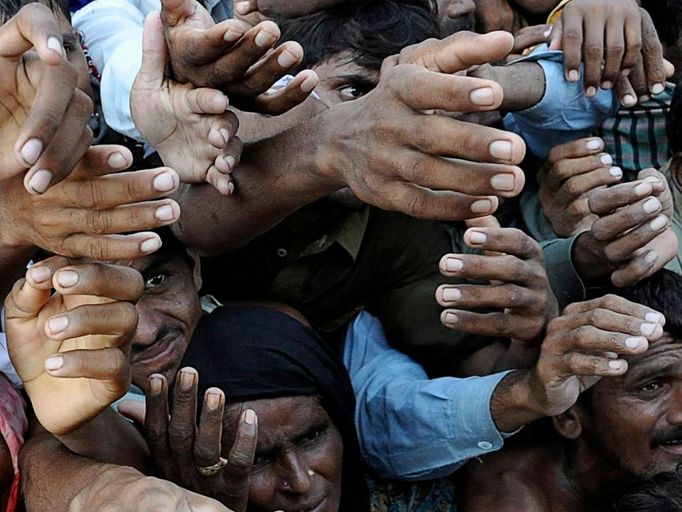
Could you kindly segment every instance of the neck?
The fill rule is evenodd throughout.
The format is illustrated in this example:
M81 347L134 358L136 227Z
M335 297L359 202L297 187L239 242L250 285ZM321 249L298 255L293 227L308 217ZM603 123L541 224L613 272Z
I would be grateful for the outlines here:
M572 506L568 510L578 512L603 511L618 497L624 493L632 482L634 477L621 469L614 466L596 453L582 441L578 440L570 444L562 444L562 457L557 459L560 474L565 480L565 488L561 491L567 494Z

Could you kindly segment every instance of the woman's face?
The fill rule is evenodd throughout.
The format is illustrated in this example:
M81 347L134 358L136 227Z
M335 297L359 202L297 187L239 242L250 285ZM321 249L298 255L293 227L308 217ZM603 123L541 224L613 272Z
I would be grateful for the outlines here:
M287 397L241 403L241 410L253 409L258 417L258 440L254 466L251 474L248 510L256 512L271 512L281 510L288 512L338 512L340 505L342 480L343 442L339 432L316 397Z

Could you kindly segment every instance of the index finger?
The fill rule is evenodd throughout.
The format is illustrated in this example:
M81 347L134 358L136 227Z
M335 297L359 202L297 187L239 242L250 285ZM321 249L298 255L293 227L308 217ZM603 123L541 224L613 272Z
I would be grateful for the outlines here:
M189 17L194 13L197 7L197 0L161 0L161 19L164 26L175 27L182 18Z
M617 313L634 317L645 320L646 322L654 324L665 325L665 317L660 313L650 308L637 303L632 302L622 297L610 294L598 298L587 301L575 303L571 304L564 309L563 315L578 314L591 311L600 308L607 309ZM647 326L647 330L652 329Z
M50 65L58 64L65 55L62 38L62 33L55 17L48 7L39 3L33 3L23 7L19 12L0 28L0 58L19 60L26 51L35 48L42 61Z
M233 445L228 456L228 461L223 471L224 476L226 480L230 481L232 486L239 486L240 481L245 484L246 491L248 491L248 480L243 480L248 478L255 457L258 435L258 419L255 411L248 409L241 416Z
M606 189L595 190L589 198L588 203L591 212L597 215L602 216L612 212L618 208L635 203L643 198L652 194L654 190L652 184L646 181L637 181L616 185Z
M596 154L604 148L604 143L602 139L598 137L589 137L575 140L567 143L554 146L550 151L547 159L548 163L555 163L561 160L568 159L577 158Z
M538 243L520 230L513 228L489 227L475 227L467 230L464 234L464 239L466 244L473 248L499 253L504 253L513 255L525 260L534 259L542 259L542 251Z

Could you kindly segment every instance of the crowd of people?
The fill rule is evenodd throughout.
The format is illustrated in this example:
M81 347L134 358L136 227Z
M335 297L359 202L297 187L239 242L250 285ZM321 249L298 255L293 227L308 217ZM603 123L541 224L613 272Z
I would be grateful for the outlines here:
M0 340L0 508L14 511L390 512L682 512L682 86L682 0L0 0L0 288L4 302Z

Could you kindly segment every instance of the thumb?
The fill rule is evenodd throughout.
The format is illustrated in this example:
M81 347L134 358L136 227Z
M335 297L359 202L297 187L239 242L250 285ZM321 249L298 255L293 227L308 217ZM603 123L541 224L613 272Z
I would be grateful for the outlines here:
M492 215L487 216L478 218L467 219L465 222L468 228L478 227L482 227L499 228L501 227L497 218Z
M143 47L142 62L140 70L137 76L137 80L141 80L147 84L161 84L164 78L168 52L159 13L155 11L150 13L145 20L143 38Z
M144 426L146 411L145 403L137 400L124 400L119 403L118 408L118 413L140 426Z

